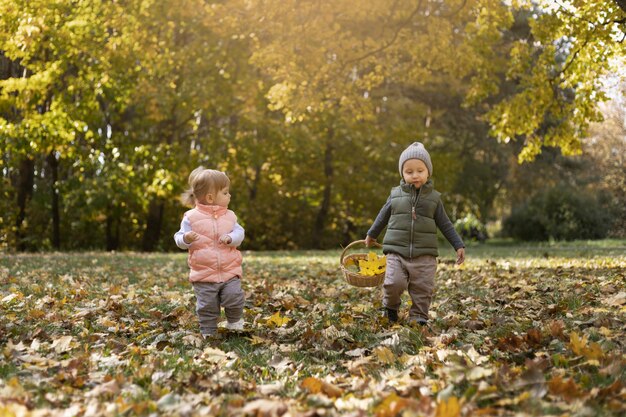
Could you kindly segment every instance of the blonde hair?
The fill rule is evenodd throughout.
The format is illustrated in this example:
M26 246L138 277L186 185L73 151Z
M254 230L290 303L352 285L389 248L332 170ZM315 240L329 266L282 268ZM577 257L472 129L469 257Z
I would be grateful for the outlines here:
M220 190L230 185L230 181L225 173L217 170L209 169L207 169L201 166L192 171L188 179L189 187L181 196L181 200L184 205L195 206L197 202L206 203L203 200L206 195L210 193L216 194Z

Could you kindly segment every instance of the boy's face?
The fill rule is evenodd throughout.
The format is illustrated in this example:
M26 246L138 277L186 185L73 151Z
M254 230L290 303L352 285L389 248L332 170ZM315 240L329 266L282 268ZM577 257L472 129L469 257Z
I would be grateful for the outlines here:
M429 175L428 169L425 164L422 160L414 159L409 159L404 163L402 171L404 181L408 184L413 184L417 189L427 182Z
M206 198L208 203L214 205L222 206L227 208L229 204L231 196L229 192L229 187L226 187L218 191L214 196L212 193L208 194Z

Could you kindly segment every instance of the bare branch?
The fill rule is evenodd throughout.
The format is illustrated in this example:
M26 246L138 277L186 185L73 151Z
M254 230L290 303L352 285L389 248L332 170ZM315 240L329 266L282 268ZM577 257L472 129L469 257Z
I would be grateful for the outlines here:
M410 23L420 10L422 5L422 0L420 0L416 8L412 12L408 18L400 25L394 34L391 40L384 44L382 46L362 55L359 57L349 60L344 63L342 67L344 68L350 64L361 61L378 53L388 48L394 44L398 37L401 31Z

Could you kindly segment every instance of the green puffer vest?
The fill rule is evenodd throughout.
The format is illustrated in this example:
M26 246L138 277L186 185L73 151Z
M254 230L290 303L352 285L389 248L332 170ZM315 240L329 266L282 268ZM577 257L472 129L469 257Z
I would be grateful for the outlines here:
M440 193L433 189L433 181L429 180L418 190L402 181L400 186L394 187L391 191L391 214L383 244L383 253L396 253L407 258L411 258L423 255L438 256L437 227L434 218L436 209L440 201ZM412 208L415 204L415 220L412 215Z

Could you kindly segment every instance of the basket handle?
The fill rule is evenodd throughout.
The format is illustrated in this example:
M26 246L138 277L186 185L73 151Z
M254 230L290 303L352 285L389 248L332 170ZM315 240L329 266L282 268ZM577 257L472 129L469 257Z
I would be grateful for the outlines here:
M354 246L358 244L365 244L365 240L358 240L351 243L345 247L341 254L340 259L340 264L343 264L343 260L347 250ZM373 242L372 245L373 246L380 248L382 248L382 245L377 242Z

